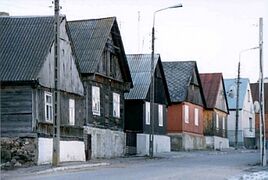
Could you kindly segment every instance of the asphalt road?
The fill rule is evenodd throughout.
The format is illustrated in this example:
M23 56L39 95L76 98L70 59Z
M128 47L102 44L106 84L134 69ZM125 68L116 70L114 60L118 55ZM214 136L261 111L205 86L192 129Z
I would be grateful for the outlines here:
M74 170L69 170L40 174L22 175L18 177L13 177L10 179L25 179L52 180L56 179L71 180L82 180L86 179L103 180L141 180L139 179L148 180L176 179L189 180L212 180L229 179L235 177L239 177L244 174L250 173L256 171L268 171L268 168L262 168L258 165L259 161L259 151L252 151L242 150L236 151L232 151L225 151L221 152L217 151L205 151L183 152L175 152L159 154L156 158L152 159L141 157L122 158L107 160L102 160L110 163L110 165L84 169Z

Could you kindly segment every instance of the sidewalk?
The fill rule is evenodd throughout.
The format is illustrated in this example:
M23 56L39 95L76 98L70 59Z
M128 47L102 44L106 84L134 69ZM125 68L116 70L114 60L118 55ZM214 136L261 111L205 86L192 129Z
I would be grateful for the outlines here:
M17 178L23 175L24 176L28 176L32 174L43 174L61 171L69 170L84 169L103 166L108 166L111 164L107 162L104 162L104 160L91 160L93 161L79 162L67 162L59 163L61 164L57 167L52 167L52 165L50 164L42 165L38 165L29 167L21 168L17 168L10 170L1 170L1 177L0 179L15 178Z

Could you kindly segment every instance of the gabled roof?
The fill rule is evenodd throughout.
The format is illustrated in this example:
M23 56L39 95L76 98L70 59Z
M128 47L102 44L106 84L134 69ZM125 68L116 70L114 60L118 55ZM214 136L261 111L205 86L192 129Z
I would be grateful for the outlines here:
M259 83L251 83L250 85L252 94L253 102L255 101L259 101ZM268 83L264 83L264 95L265 113L268 113Z
M125 94L125 98L128 99L138 99L142 100L146 99L150 86L151 82L151 54L128 54L127 57L128 62L130 69L131 75L133 82L134 86L130 91L130 92ZM163 67L161 61L160 55L159 54L155 54L154 59L154 72L156 69L158 63L162 73L165 89L168 97L168 102L170 102L167 86L165 76L163 71Z
M225 89L227 96L227 98L229 109L236 109L237 85L237 79L233 78L235 79L224 79ZM243 109L243 106L244 100L246 96L247 91L247 87L249 84L250 83L248 78L240 78L239 95L239 103L238 107L239 109Z
M187 93L193 73L196 72L197 78L200 88L202 99L204 103L205 106L205 101L202 88L196 63L195 61L172 61L170 62L163 62L163 65L166 78L168 86L169 94L170 94L171 102L178 103L176 102L181 102L185 101L187 97Z
M53 42L54 19L51 15L51 17L0 17L0 77L1 81L29 81L36 80L39 72L51 47Z
M78 60L79 66L82 74L89 74L97 72L97 67L101 59L102 54L105 48L105 46L111 32L111 34L116 46L119 48L121 56L121 61L119 61L121 68L121 70L124 76L122 77L128 82L132 82L130 73L121 37L117 22L115 17L109 17L105 18L72 21L68 21L69 28L71 33L71 35Z
M207 108L211 108L212 109L216 107L216 103L220 88L220 84L223 83L223 78L222 73L200 73L200 78L202 85L203 90L207 105ZM226 99L227 102L226 94L224 91L224 95ZM224 83L222 87L224 88Z

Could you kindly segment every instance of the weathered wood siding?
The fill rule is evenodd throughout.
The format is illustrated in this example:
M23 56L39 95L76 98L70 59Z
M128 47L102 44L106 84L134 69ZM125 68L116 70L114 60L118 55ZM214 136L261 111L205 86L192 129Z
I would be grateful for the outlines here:
M84 80L84 84L86 92L86 96L87 96L85 100L86 108L86 124L90 124L90 126L92 126L100 128L105 128L115 130L123 130L124 126L125 111L124 98L124 93L126 89L126 87L124 83L114 80L108 78L103 76L95 75L96 76L89 77ZM95 86L100 88L100 116L96 115L93 115L92 108L92 86ZM120 96L120 118L114 117L113 116L113 92L119 94ZM95 78L92 81L91 78Z
M84 91L82 82L81 81L77 67L76 61L74 56L70 45L70 41L66 32L66 28L65 27L66 23L65 19L61 24L60 26L61 31L60 34L61 38L60 45L61 50L60 53L60 86L59 86L62 91L68 92L81 95L84 95ZM50 51L48 51L48 54L44 64L38 76L39 80L39 82L42 86L50 88L54 88L54 43L51 47Z
M217 98L215 105L215 108L222 111L227 113L228 112L227 103L227 99L225 97L225 92L223 86L223 82L221 79L221 81L218 93Z
M127 100L125 103L125 128L124 128L126 132L132 132L143 133L143 122L144 114L143 116L144 111L143 106L143 102L141 99L140 101L134 100Z
M2 85L1 90L1 136L13 136L31 134L32 132L32 88L29 86L9 86L3 87Z
M190 85L188 87L186 101L189 102L190 102L197 105L204 106L201 94L201 88L199 83L197 79L197 76L194 70L192 78L190 82Z

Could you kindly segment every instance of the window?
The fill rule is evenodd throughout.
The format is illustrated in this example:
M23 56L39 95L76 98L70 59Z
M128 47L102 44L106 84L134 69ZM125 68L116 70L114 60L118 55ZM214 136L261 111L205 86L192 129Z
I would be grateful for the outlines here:
M188 105L184 105L184 117L185 123L189 123L189 106Z
M149 102L145 102L145 109L146 117L145 115L146 124L149 125L150 125L150 103Z
M69 99L69 124L71 125L75 125L75 100L73 99Z
M100 116L100 88L95 86L92 86L92 109L93 115L97 115Z
M216 129L219 129L219 117L217 113L216 116Z
M252 118L250 116L249 121L249 131L252 132Z
M225 117L223 117L222 124L222 129L225 130Z
M49 122L53 122L53 101L52 94L53 93L45 92L45 120Z
M199 124L199 109L197 108L196 107L194 113L195 111L195 116L194 114L195 118L195 122L194 120L196 126L200 125Z
M163 126L163 105L159 105L158 108L158 116L159 122L159 126Z
M113 93L113 116L119 118L120 118L120 95L116 93Z

